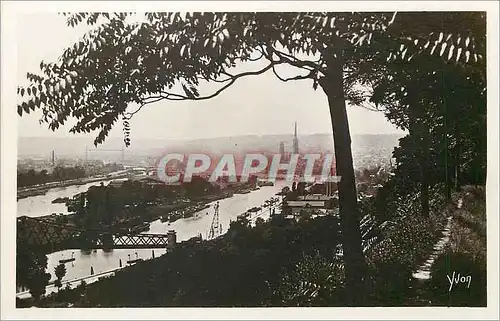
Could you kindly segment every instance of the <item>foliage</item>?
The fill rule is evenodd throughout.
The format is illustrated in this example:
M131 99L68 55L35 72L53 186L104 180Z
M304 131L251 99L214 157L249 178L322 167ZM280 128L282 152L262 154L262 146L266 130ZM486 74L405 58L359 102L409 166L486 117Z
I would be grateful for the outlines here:
M17 176L17 183L20 187L24 186L28 186L49 183L47 182L52 182L68 180L82 178L86 176L85 168L79 166L71 167L56 166L50 174L47 170L42 170L38 172L33 169L30 169L24 172L22 171L18 171Z
M408 23L397 33L410 34L418 29L426 30L440 24L439 40L456 38L453 42L440 45L428 40L425 46L434 48L429 52L417 52L401 45L402 55L409 54L408 60L391 63L378 62L377 77L372 81L373 93L370 100L375 103L378 109L383 110L389 120L402 129L409 131L409 135L400 141L400 148L395 150L398 170L410 175L409 179L399 181L412 186L401 186L402 189L419 187L422 216L428 216L429 187L439 182L446 183L446 195L450 199L453 182L456 187L468 180L472 169L475 181L483 181L485 172L486 104L486 70L485 59L476 59L486 55L485 13L475 12L471 13L452 13L444 15L434 14L435 21L426 21L422 26L417 14L407 14L407 20L397 20L390 28L395 28L401 22ZM457 28L451 26L459 21L469 21ZM409 36L417 47L421 39ZM448 55L448 60L439 57ZM432 55L439 50L439 56ZM470 52L469 44L475 53ZM474 63L468 63L474 57ZM403 175L396 175L403 179Z
M346 70L353 70L363 67L345 80L347 98L358 104L365 100L354 84L371 71L374 64L386 61L400 63L421 55L454 58L463 65L481 62L484 57L482 43L476 40L485 34L467 27L471 21L475 23L482 18L474 14L428 13L415 14L395 13L327 13L314 12L291 13L147 13L142 21L131 22L128 14L80 13L68 15L68 25L73 26L83 21L95 27L71 47L66 49L57 63L40 63L43 76L32 73L27 74L30 85L17 89L24 101L17 107L20 115L40 108L43 112L42 120L54 131L71 116L78 120L71 132L100 131L95 143L102 143L112 126L122 115L126 144L130 142L130 125L128 120L133 113L125 109L132 102L139 106L165 99L174 100L201 100L216 96L241 77L259 74L272 69L278 78L285 81L311 78L316 89L322 74L327 74L325 62L340 49L344 51ZM241 62L247 62L263 58L270 63L263 69L235 75L228 71ZM281 77L274 66L285 63L296 67L307 73L290 78ZM201 95L197 87L205 81L222 83L221 88L211 94ZM181 89L177 93L170 89Z
M285 274L275 290L273 292L273 300L280 306L345 306L344 298L345 300L344 287L345 277L342 263L340 261L334 262L325 259L322 255L317 254L315 255L305 255L296 265L290 274Z
M242 221L232 223L229 232L220 238L199 244L182 243L171 252L154 260L145 261L121 271L116 272L115 276L86 286L85 295L81 297L71 294L76 306L104 306L111 307L121 306L140 307L151 306L247 306L280 305L275 299L273 291L278 288L282 275L292 271L297 263L306 255L314 257L318 251L326 262L332 260L334 251L338 243L338 221L331 217L324 217L312 220L299 226L292 221L286 221L281 224L265 223L259 224L252 228L249 224ZM130 288L130 280L134 280L134 286Z
M61 263L55 267L54 272L56 276L57 280L56 279L55 284L59 289L62 285L62 282L61 282L66 273L66 268L64 264L62 263Z
M215 195L220 193L220 188L213 185L203 178L196 176L189 182L185 182L180 185L150 184L146 182L131 180L124 181L120 186L93 186L89 188L87 192L76 195L70 203L68 209L76 213L79 221L87 230L103 228L101 225L118 227L122 221L132 221L137 220L137 223L143 222L154 215L154 208L166 205L161 212L167 211L168 206L174 205L181 199L194 201L199 200L209 195Z
M366 254L371 271L373 286L372 299L380 304L402 304L410 294L411 282L411 274L425 259L432 251L434 244L441 235L439 231L443 229L446 223L446 213L442 212L444 208L443 202L434 202L431 207L431 215L425 218L418 215L418 198L414 192L405 196L398 196L396 205L390 208L395 208L395 212L390 215L392 219L380 222L378 229L382 232L378 242L373 245ZM438 188L432 194L431 199L444 199Z
M16 278L17 286L22 286L28 288L33 298L37 301L45 292L45 288L50 279L50 274L45 272L47 265L47 258L45 254L37 251L27 245L18 242L16 252Z
M279 78L274 65L288 63L310 73L295 79L313 79L316 87L324 60L298 60L296 54L315 55L324 50L323 44L330 43L333 36L344 42L359 44L370 41L372 33L384 29L392 14L372 14L266 13L148 13L142 22L129 22L126 14L104 15L99 15L103 21L73 46L64 51L59 62L39 64L44 76L27 74L31 84L26 88L19 88L18 94L29 99L18 106L19 115L39 107L43 112L42 121L48 123L51 129L55 130L71 116L79 120L71 132L100 131L95 143L101 143L113 125L122 114L127 144L130 126L126 109L130 102L140 106L163 99L178 100L189 99L194 100L207 99L217 95L236 81L240 77L259 74L272 69ZM266 67L258 71L234 75L228 70L240 62L254 60L256 51L260 51L260 57L270 62ZM222 87L213 94L201 95L197 87L203 81L221 82ZM68 24L72 25L93 16L87 12L69 16ZM180 89L181 93L171 92L174 87Z

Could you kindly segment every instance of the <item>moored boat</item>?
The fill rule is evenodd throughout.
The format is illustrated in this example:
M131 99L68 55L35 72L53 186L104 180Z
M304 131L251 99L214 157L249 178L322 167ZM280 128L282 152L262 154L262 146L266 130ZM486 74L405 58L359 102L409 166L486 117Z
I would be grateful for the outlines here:
M126 263L131 264L143 261L143 259L138 257L138 253L136 251L135 255L136 253L136 259L132 259L130 258L130 254L128 254L128 256L129 260L126 261L128 262Z
M151 225L147 222L145 222L141 224L133 227L130 230L131 233L140 233L149 230L150 226Z
M63 264L70 262L75 261L74 254L74 252L72 252L71 258L66 259L62 259L58 261L60 262L58 263Z

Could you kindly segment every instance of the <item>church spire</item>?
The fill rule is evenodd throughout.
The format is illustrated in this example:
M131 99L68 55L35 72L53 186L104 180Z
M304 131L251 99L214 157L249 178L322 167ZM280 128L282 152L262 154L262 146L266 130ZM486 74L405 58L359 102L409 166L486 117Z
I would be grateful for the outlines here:
M297 129L297 122L295 122L294 132L293 147L293 152L294 154L298 154L299 152L298 142Z

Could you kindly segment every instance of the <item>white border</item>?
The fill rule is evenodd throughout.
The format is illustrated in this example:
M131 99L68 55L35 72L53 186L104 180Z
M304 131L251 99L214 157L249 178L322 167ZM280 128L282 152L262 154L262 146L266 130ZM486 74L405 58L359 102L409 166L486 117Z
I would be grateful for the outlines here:
M238 2L232 1L166 1L162 2L148 1L141 2L137 1L47 1L25 2L1 2L1 86L1 206L1 318L18 319L96 319L237 319L399 319L498 319L499 288L498 283L498 226L499 165L498 152L499 143L498 56L498 1L447 1L443 2L435 1L347 1L305 1L301 2L281 1ZM133 11L358 11L456 11L472 10L477 11L487 11L488 17L488 164L487 199L488 223L488 308L285 308L225 309L221 308L207 309L198 308L192 309L177 308L161 309L15 309L15 232L12 227L15 226L16 208L17 127L16 98L16 18L19 13L78 11Z

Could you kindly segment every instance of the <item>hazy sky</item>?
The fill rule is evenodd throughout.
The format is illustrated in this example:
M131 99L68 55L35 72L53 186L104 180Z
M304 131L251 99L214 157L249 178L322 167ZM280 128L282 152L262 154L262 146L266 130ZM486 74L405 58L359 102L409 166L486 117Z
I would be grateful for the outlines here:
M160 102L146 106L132 118L131 125L133 138L193 138L230 136L250 134L282 134L293 132L293 122L298 121L299 134L305 134L331 132L331 125L326 97L321 89L314 91L312 87L312 81L307 80L284 83L277 79L271 71L266 74L239 79L233 86L214 99L204 101ZM40 60L51 61L56 60L64 48L70 45L87 31L86 26L74 28L66 27L64 17L56 14L43 13L19 16L18 33L18 83L24 82L26 73L30 71L38 72ZM351 134L401 133L381 114L359 107L348 107ZM19 117L19 136L43 136L56 137L67 136L70 126L63 127L54 133L38 122L40 114L35 113L28 116ZM122 128L119 122L109 136L122 137ZM290 71L281 69L282 73Z

